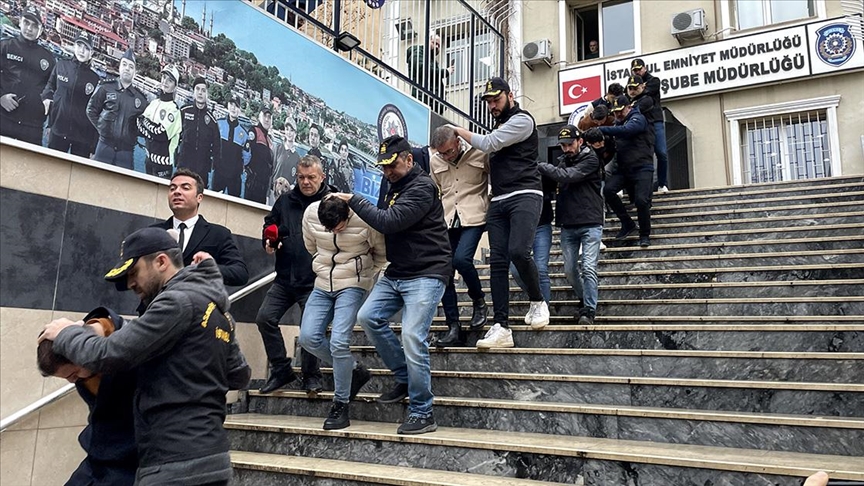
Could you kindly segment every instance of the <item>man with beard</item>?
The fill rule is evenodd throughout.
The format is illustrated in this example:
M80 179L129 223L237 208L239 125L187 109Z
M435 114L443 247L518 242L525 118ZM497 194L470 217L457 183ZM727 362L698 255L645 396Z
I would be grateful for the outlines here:
M182 125L180 111L174 99L176 88L179 82L179 71L174 65L168 65L162 69L159 96L151 102L145 110L142 116L138 118L138 128L145 140L147 153L145 164L146 172L151 175L168 179L173 171L174 157L179 141Z
M100 80L99 76L89 67L93 52L92 42L88 34L82 31L74 42L75 51L73 59L62 59L58 61L42 94L45 113L49 115L48 126L50 130L47 147L64 152L69 152L88 159L95 149L98 134L87 118L86 108L89 100Z
M269 137L269 131L272 126L272 111L265 106L259 113L258 124L254 126L250 132L250 147L251 157L246 169L247 176L246 183L245 199L261 203L266 203L267 194L271 186L271 178L273 170L273 155L272 142Z
M228 436L223 426L226 413L226 391L248 385L251 372L236 342L234 319L228 314L229 300L218 267L210 255L203 252L196 255L191 266L184 268L178 242L164 229L148 227L132 233L121 244L120 261L104 276L121 290L132 289L147 309L142 314L108 336L100 337L80 321L57 319L48 324L39 340L53 340L53 351L85 369L98 373L112 373L135 369L138 383L134 401L135 435L138 444L139 462L135 484L141 486L169 484L198 485L227 485L232 475Z
M445 89L444 81L454 72L454 65L445 69L441 68L436 58L440 52L441 36L434 32L429 39L429 60L428 68L425 68L425 49L423 45L416 45L407 49L407 61L411 78L421 86L427 86L433 95L437 95L440 99L444 99ZM415 88L412 88L412 95L425 104L432 106L432 98ZM443 112L443 106L438 103L434 103L435 109L439 114Z
M13 38L0 40L0 118L0 134L41 146L45 116L45 109L41 102L41 92L48 82L55 60L51 52L39 45L38 40L43 30L43 22L40 14L32 5L23 12L19 23L20 35Z
M93 157L94 160L133 170L133 148L137 142L138 132L136 119L143 113L146 103L146 96L132 85L136 71L135 56L130 48L124 54L119 63L119 77L101 82L87 104L87 117L98 132L99 138Z
M532 247L543 204L543 194L540 174L537 169L538 149L538 135L533 117L516 103L508 82L496 76L488 81L482 96L496 122L496 128L488 135L475 134L463 128L455 127L457 134L476 148L490 155L490 177L492 196L486 222L490 245L491 290L494 310L494 324L485 337L477 342L477 348L513 347L512 333L509 327L509 263L513 263L526 287L530 303L524 322L534 329L543 329L549 323L549 310L541 291L538 270L532 255Z
M221 147L221 141L218 127L216 122L208 108L208 88L206 80L202 77L196 77L192 84L193 92L193 103L181 109L182 130L181 139L176 158L178 168L187 168L199 175L205 182L209 179L214 163L220 159Z
M250 160L249 132L239 123L239 117L241 113L241 102L239 98L233 96L227 103L228 115L217 122L221 140L221 157L218 161L214 160L214 169L212 189L217 192L226 192L230 195L237 197L241 196L242 181L241 177L244 167Z

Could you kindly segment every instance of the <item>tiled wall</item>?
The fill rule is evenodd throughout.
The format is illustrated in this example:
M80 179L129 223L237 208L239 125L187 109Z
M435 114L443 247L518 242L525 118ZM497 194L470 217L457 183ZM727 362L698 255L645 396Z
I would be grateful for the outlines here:
M82 163L26 150L1 142L0 147L0 416L5 417L67 383L57 378L42 378L35 365L36 337L46 322L59 317L79 318L96 305L110 305L123 314L132 315L137 304L132 293L118 293L101 277L117 260L120 240L133 230L171 216L167 206L167 184L143 177L112 172ZM0 435L0 485L39 486L62 485L84 456L76 440L87 419L87 408L75 392ZM207 195L199 211L210 221L232 229L253 280L273 271L273 259L262 251L259 238L265 210ZM266 357L253 319L265 291L258 291L231 308L238 321L238 340L254 371L253 378L265 377ZM293 343L297 333L297 326L283 326L286 343ZM299 323L296 308L282 322Z

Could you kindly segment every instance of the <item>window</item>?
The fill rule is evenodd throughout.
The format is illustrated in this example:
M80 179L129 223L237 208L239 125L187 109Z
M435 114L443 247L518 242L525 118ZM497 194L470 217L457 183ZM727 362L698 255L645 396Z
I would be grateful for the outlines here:
M754 28L804 18L816 16L815 0L731 0L730 4L733 10L735 22L738 30Z
M580 61L626 53L635 52L636 30L634 20L634 6L632 0L618 0L616 1L605 1L582 7L578 6L574 9L575 45L576 59ZM595 54L589 47L591 43L599 41L599 49Z
M735 184L744 184L828 177L841 175L841 170L836 108L839 104L840 96L834 96L725 111L729 122L732 147L733 178Z
M447 66L453 65L454 71L447 80L448 86L456 86L468 83L470 79L470 38L466 35L456 38L452 38L447 42L446 55ZM494 54L494 36L490 33L477 33L475 37L474 82L484 82L495 75L494 67L497 63Z

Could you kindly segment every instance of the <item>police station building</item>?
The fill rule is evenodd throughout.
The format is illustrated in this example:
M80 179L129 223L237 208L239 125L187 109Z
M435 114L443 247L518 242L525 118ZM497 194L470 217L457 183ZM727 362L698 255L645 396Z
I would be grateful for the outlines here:
M532 113L551 147L555 132L569 118L573 120L612 83L626 84L632 59L642 59L652 74L662 80L662 94L668 144L670 189L694 188L864 174L864 47L861 40L861 16L843 9L850 6L835 0L707 0L695 1L643 0L562 0L523 3L522 30L521 105ZM599 46L595 53L588 47L595 40ZM554 156L552 146L544 156Z

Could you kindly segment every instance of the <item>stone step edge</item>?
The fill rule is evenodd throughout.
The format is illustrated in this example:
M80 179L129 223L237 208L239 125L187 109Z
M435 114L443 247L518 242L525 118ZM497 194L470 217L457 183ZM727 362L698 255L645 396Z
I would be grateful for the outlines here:
M351 481L359 481L365 483L404 486L473 486L481 483L485 486L552 485L564 484L540 481L490 476L430 469L415 468L358 462L276 454L259 453L230 450L232 466L236 469L243 469L267 472Z
M700 197L698 202L690 204L657 204L652 206L652 211L668 211L684 209L695 209L709 207L718 207L745 204L759 204L767 207L768 203L782 203L792 201L797 201L811 199L852 198L864 196L864 191L849 191L845 192L829 192L813 194L807 193L791 196L784 196L757 198L751 197L747 197L751 194L725 194L707 197ZM663 198L660 202L665 203L675 201L691 201L696 198ZM721 198L728 198L731 200L719 201L711 201L708 199L718 199ZM860 184L853 184L856 186L862 185ZM737 195L739 199L734 199ZM630 205L629 201L625 204Z
M805 382L776 381L703 379L696 378L633 377L601 375L574 375L539 373L489 372L465 371L431 370L432 378L446 378L527 381L616 384L623 385L671 386L711 388L760 389L838 392L864 393L864 384ZM372 375L381 376L393 376L392 372L387 369L368 368ZM320 367L323 374L332 374L332 368ZM301 373L301 369L294 367L295 372Z
M602 253L613 252L638 252L641 254L647 254L653 251L672 250L678 250L698 248L720 248L746 246L768 246L792 244L813 244L827 242L864 241L864 234L858 235L815 237L790 238L763 240L749 240L718 242L687 243L666 245L653 245L649 248L608 246ZM831 254L831 250L824 250L826 254Z
M709 289L732 288L767 287L804 287L834 285L842 286L851 285L864 285L864 279L839 279L835 280L762 281L732 282L707 282L648 284L601 284L597 287L600 291L654 289L658 290L669 289ZM573 288L568 285L552 285L550 291L569 291ZM510 286L509 292L524 292L520 287ZM469 289L462 287L456 287L456 293L467 293ZM481 290L490 295L492 289L486 287Z
M864 181L858 180L853 182L833 184L825 184L806 189L796 188L792 187L779 189L771 189L751 191L727 192L726 193L720 192L697 195L684 193L685 190L679 190L680 192L671 191L665 194L661 194L655 193L654 195L658 200L667 201L688 201L701 200L724 197L743 197L768 194L779 194L793 192L809 194L810 189L846 188L862 186ZM750 199L760 199L758 198L747 198Z
M837 213L807 214L783 216L773 216L733 219L693 221L670 223L654 223L652 217L652 231L656 229L685 228L702 226L707 227L723 225L736 225L777 221L805 220L810 219L847 218L864 216L864 211L853 211L855 212ZM611 232L616 232L620 229L620 225L609 225L607 220L607 224L604 227L604 231Z
M859 457L770 451L582 437L576 436L558 436L534 433L495 431L441 427L435 432L419 435L397 435L394 424L353 420L349 428L332 431L322 430L320 417L302 417L279 415L240 414L228 416L225 422L226 429L335 437L358 440L380 441L438 446L507 451L602 460L631 462L671 466L712 469L753 473L805 477L819 470L827 471L832 478L864 480L864 458Z
M706 305L733 304L776 303L831 303L864 302L864 296L851 296L827 297L821 296L817 297L750 297L746 298L680 299L632 299L598 300L598 305L658 305L662 304L669 305L685 305L702 304ZM552 300L549 305L578 305L578 300ZM531 302L524 300L510 300L508 304L527 306ZM456 304L461 307L473 307L472 302L462 301Z
M771 213L779 211L844 207L849 206L861 206L861 201L837 201L837 202L796 205L778 206L759 208L734 208L726 210L707 211L683 213L652 214L652 221L665 219L680 218L697 218L706 216L721 215L738 215L757 212L767 212ZM618 221L616 216L611 212L607 214L606 221Z
M778 186L791 186L800 185L809 188L808 181L817 181L821 182L820 186L833 186L837 184L843 184L843 181L852 181L856 183L860 183L864 182L864 176L860 175L842 175L836 176L811 179L799 179L780 181L752 183L733 185L712 186L699 188L671 189L666 194L671 194L675 195L710 191L727 190L731 188L769 187ZM655 193L655 196L665 197L662 193ZM741 191L745 193L750 191ZM771 189L764 189L767 191Z
M785 323L822 321L829 322L849 322L864 323L864 315L819 315L809 316L805 315L785 316L750 316L746 315L730 316L616 316L606 316L600 315L595 317L595 321L624 322L644 321L651 322L688 322L692 321L701 322L781 322ZM572 316L550 316L551 321L574 321L579 320ZM524 323L523 316L510 316L508 320ZM511 325L511 329L518 329L523 330L529 326ZM444 321L445 317L434 317L433 321Z
M599 264L648 263L658 263L688 261L708 261L715 260L720 261L734 259L752 259L761 258L765 259L772 258L819 256L853 255L860 254L864 255L864 248L853 248L851 249L819 250L807 250L784 252L746 253L729 253L708 255L659 256L636 258L599 258ZM549 255L563 255L563 250L551 250Z
M804 270L830 270L856 268L864 270L864 263L838 263L840 264L786 265L775 265L744 267L714 267L669 269L614 271L598 271L598 277L611 276L652 275L662 274L666 275L673 274L714 273L759 272ZM564 261L550 261L547 266L563 266ZM489 269L489 264L474 265L477 270L484 270ZM550 273L550 278L564 278L564 273ZM479 275L480 280L489 279L490 275Z
M825 428L854 429L864 429L864 417L841 417L783 414L740 412L729 411L647 407L600 404L586 404L563 402L545 402L479 398L434 396L434 405L470 408L486 408L531 411L536 412L553 412L667 419L773 425ZM311 397L304 391L280 390L271 394L264 394L251 390L248 395L259 397L271 397L310 400L332 401L334 392L319 392L316 397ZM379 394L361 393L357 395L359 401L374 402Z
M808 332L864 332L864 321L860 324L835 324L823 325L801 324L768 324L758 325L736 324L685 324L673 325L643 324L627 324L561 325L553 325L540 331L534 330L528 325L512 325L508 327L514 332L531 332L535 333L548 331L569 332L583 332L600 331L604 332L627 331L647 332L668 331L729 332L793 332L797 333ZM431 325L430 331L436 332L449 330L446 325ZM402 325L394 322L390 327L395 332L401 332ZM364 333L362 327L356 325L352 331L358 333ZM443 318L436 318L436 322L445 322ZM466 330L467 323L463 322L463 330ZM522 320L522 317L514 317L513 320ZM483 330L487 330L491 325L486 325ZM570 320L577 320L571 316Z
M692 232L661 234L650 234L651 239L694 238L699 237L699 238L730 235L740 235L760 233L788 233L819 230L835 230L861 228L864 230L864 223L844 223L840 224L799 226L760 228L696 232ZM634 236L628 236L625 241L638 240L638 235ZM615 241L613 236L603 237L603 241ZM747 240L752 244L756 240Z
M777 359L802 361L817 360L852 361L864 360L864 352L802 352L772 351L742 351L643 349L599 348L538 348L522 347L481 349L470 346L460 347L430 347L430 354L492 354L525 355L584 356L645 357L672 358L698 358L743 359L751 360L760 359L773 360ZM376 354L375 346L350 346L351 351L363 354Z

